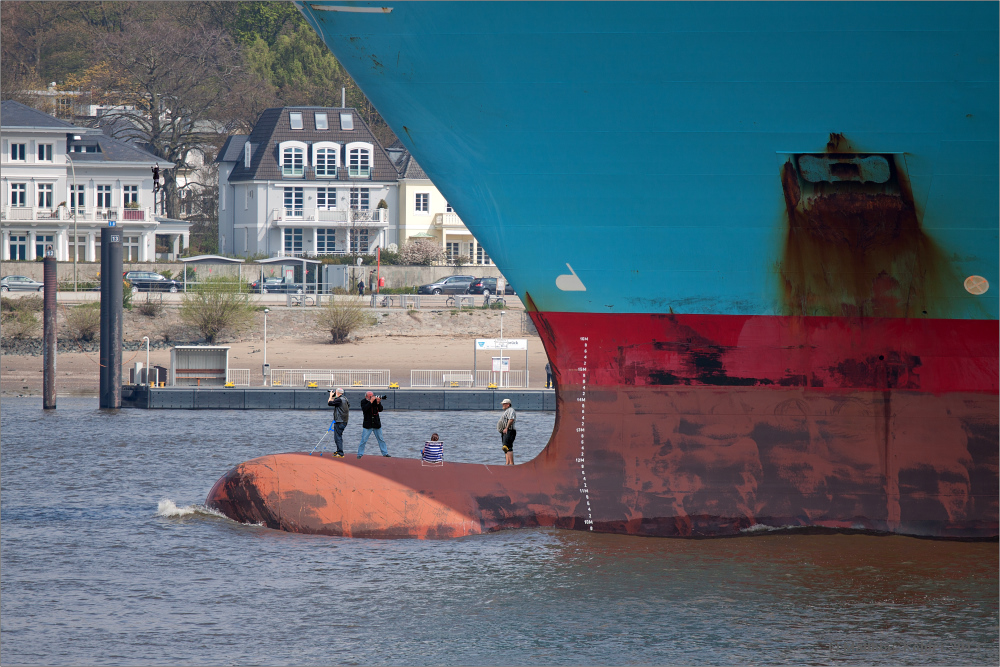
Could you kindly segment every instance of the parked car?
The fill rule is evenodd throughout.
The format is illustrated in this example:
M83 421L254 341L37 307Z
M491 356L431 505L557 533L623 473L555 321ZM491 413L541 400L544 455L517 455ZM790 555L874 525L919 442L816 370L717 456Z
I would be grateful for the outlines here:
M482 278L476 278L470 285L468 289L468 294L476 294L493 295L497 293L497 278L493 277L486 277ZM509 282L505 283L504 295L514 295L515 293Z
M12 276L4 276L0 281L0 292L17 291L42 291L44 287L44 283L38 282L24 276Z
M124 274L124 279L128 281L132 286L133 293L141 291L161 291L174 293L179 291L184 285L176 280L169 279L155 272L135 271L129 271Z
M288 293L303 294L303 289L301 283L285 283L281 278L265 278L262 283L259 279L251 283L251 289L256 292L263 293Z
M465 294L475 277L470 275L453 275L440 280L435 283L419 286L417 294Z

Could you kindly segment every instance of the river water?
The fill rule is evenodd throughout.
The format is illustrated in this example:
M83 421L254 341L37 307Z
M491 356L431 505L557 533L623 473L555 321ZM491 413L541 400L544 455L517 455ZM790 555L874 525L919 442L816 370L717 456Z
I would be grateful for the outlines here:
M802 664L998 664L998 543L959 543L895 537L776 534L713 540L650 539L545 529L513 531L446 541L363 540L297 535L237 524L200 507L213 483L234 464L264 453L310 449L328 428L329 411L100 411L95 398L60 398L57 411L43 411L37 398L4 399L0 413L0 522L0 661L4 664L276 664ZM492 412L390 413L382 417L392 455L416 457L419 445L435 430L446 443L446 460L503 463ZM553 428L554 414L521 412L516 453L520 462L540 452ZM349 453L361 429L348 427Z

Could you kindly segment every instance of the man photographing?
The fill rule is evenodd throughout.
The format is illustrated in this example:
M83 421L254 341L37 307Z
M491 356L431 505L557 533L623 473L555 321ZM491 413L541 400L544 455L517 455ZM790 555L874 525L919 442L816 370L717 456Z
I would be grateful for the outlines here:
M344 390L338 387L335 391L330 392L328 399L328 405L334 407L334 437L336 445L336 450L334 457L343 458L344 454L343 447L343 433L347 426L349 418L349 403L347 399L344 395Z
M381 423L379 414L383 409L381 401L387 396L375 396L372 391L368 391L365 397L361 402L361 408L363 412L363 432L357 455L359 459L364 455L366 443L372 433L374 433L383 456L390 457L381 430Z

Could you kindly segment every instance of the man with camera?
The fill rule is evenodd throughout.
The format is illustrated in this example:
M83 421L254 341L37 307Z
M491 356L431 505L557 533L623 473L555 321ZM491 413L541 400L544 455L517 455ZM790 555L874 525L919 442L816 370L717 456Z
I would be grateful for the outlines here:
M372 433L374 433L383 456L390 457L381 430L381 423L379 413L383 410L382 399L388 399L387 395L376 396L369 390L361 403L361 408L363 412L363 432L357 455L359 459L364 455L366 443Z
M338 387L335 391L331 391L328 398L328 405L334 407L334 423L333 428L336 447L336 451L333 456L337 458L343 458L344 454L343 447L343 433L348 424L350 406L342 388Z

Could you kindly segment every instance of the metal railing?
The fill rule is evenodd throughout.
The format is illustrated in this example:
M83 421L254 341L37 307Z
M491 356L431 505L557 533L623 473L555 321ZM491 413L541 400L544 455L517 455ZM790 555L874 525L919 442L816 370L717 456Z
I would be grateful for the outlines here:
M105 207L97 208L80 206L76 211L76 218L78 222L83 221L91 222L112 220L133 221L154 221L153 211L148 208L133 209L116 207ZM56 220L67 221L73 219L72 207L60 206L54 208L46 207L33 207L5 206L0 209L0 219L17 221L26 220Z
M367 210L345 209L294 208L290 209L276 208L271 211L270 218L271 222L294 226L307 222L321 223L333 227L352 227L358 225L370 227L387 226L389 222L387 209L376 208Z
M514 370L502 372L496 372L488 370L476 370L475 384L472 386L487 388L492 384L498 387L523 388L528 388L529 374L527 370Z
M464 370L411 370L410 387L472 387L474 378L471 370L466 369Z
M229 368L227 374L227 383L231 383L237 386L250 386L250 369L237 369Z
M320 369L271 369L270 374L272 386L301 387L313 382L322 387L332 387L339 386L345 388L388 388L390 381L389 370L342 370Z

